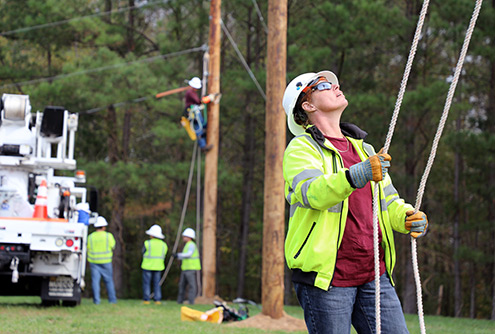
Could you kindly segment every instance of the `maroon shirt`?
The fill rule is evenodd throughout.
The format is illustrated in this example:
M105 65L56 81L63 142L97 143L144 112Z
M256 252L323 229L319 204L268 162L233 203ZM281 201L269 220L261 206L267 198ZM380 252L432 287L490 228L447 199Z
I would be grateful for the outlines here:
M349 207L346 224L342 241L337 254L336 266L331 286L344 287L358 286L375 280L374 265L373 222L372 193L370 182L365 187L356 189L348 198ZM345 138L340 138L326 137L339 151L346 168L362 161L361 160L356 150L350 142ZM379 245L380 255L380 275L385 272L384 255L383 249ZM379 244L382 240L381 231L379 231Z
M191 88L190 87L187 91L186 89L185 98L185 106L186 110L190 105L200 105L201 103L201 101L195 89Z

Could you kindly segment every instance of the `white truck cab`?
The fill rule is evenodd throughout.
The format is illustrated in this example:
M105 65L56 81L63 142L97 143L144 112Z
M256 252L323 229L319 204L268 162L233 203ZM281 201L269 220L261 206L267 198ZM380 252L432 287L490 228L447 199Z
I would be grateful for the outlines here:
M70 113L62 107L48 107L42 112L31 113L30 97L26 95L3 94L1 99L0 128L0 295L40 295L43 305L55 305L61 301L63 305L74 306L80 303L84 280L88 224L96 218L90 216L86 187L79 186L86 182L84 173L76 170L76 163L74 157L75 134L78 124L78 114ZM66 176L67 171L74 171L74 176Z

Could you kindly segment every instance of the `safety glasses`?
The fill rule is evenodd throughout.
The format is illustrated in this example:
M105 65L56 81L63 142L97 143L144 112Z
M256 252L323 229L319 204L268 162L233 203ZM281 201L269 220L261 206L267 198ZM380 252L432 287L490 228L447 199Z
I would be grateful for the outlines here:
M318 77L312 81L304 88L302 92L307 94L310 90L312 92L316 90L322 91L323 90L330 90L332 89L332 85L330 82L326 81L326 77Z

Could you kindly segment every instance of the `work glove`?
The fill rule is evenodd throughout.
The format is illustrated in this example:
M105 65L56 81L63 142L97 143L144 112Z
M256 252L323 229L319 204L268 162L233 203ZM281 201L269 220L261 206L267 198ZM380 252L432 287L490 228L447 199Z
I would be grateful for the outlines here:
M386 153L382 153L383 147L379 153L370 157L366 160L351 166L349 169L349 174L353 184L358 188L363 188L368 182L372 180L376 182L383 180L390 166L391 156Z
M428 220L426 214L421 211L414 213L414 210L410 210L406 212L405 225L406 229L410 231L411 236L416 239L426 235L428 228Z

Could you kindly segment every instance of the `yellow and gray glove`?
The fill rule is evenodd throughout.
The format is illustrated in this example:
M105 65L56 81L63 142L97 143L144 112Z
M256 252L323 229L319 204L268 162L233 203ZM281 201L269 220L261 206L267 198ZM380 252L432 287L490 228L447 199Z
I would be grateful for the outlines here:
M363 188L370 180L377 182L383 180L383 179L387 173L390 166L391 156L386 153L382 153L383 149L381 149L379 153L375 155L370 157L366 160L360 163L350 166L349 171L349 175L353 184L357 188Z
M428 220L426 214L421 211L414 213L413 209L406 212L405 224L405 228L410 231L410 235L414 238L419 238L426 235L428 228Z

